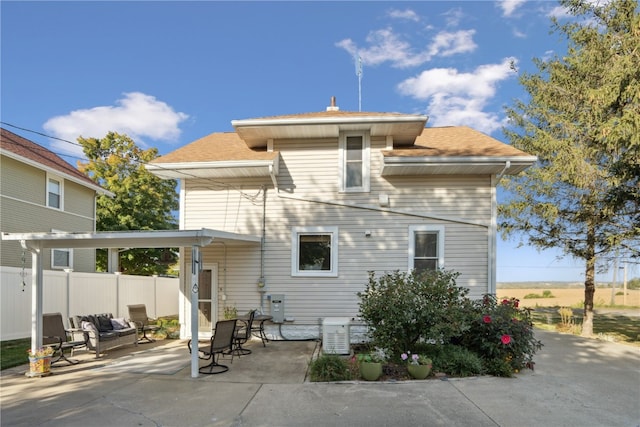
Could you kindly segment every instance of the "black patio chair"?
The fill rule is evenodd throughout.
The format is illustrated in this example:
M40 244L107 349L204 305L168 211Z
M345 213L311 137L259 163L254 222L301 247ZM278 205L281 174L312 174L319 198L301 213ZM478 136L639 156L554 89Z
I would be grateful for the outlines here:
M233 353L238 356L251 354L251 350L241 347L251 338L252 332L252 327L255 316L257 310L251 310L248 315L248 319L246 321L242 320L242 324L236 327L236 330L234 336L234 342Z
M137 342L142 343L144 339L147 342L154 342L155 340L147 336L147 332L154 332L160 329L160 326L150 324L150 319L147 314L145 304L136 304L134 305L128 305L129 316L129 320L135 323L138 329L138 332L143 335Z
M219 374L228 371L230 367L218 363L219 357L223 354L232 354L231 363L233 362L233 351L234 336L237 319L223 320L216 323L212 338L206 345L198 345L198 358L205 360L212 360L209 364L199 368L199 372L203 374ZM190 354L192 350L192 339L187 342Z
M77 335L73 333L73 330L67 330L64 325L61 313L45 313L43 316L43 344L53 348L54 352L52 356L52 364L63 360L72 365L74 365L80 362L77 360L67 358L64 353L66 350L70 350L70 356L73 356L74 349L78 349L86 346L86 340L77 340Z

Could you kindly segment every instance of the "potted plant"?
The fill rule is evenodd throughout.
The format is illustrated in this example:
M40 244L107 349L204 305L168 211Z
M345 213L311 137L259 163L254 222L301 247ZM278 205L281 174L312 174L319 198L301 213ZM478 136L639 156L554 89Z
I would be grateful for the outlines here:
M416 353L407 352L401 354L401 359L407 363L407 369L411 377L415 379L423 379L427 378L431 371L432 365L432 360L424 355L420 355Z
M356 356L357 358L360 370L360 374L362 378L368 381L375 381L379 379L382 374L382 366L387 358L384 350L377 348L375 350L368 353L361 353Z
M37 351L28 350L28 354L30 369L26 376L44 376L50 374L51 362L51 358L54 351L52 347L47 346L35 350Z

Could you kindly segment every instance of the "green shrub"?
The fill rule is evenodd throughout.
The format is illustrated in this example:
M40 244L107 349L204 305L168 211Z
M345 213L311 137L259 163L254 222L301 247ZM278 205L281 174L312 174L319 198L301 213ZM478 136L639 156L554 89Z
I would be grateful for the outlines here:
M337 355L323 354L311 362L309 371L310 375L310 380L316 382L325 382L351 380L352 375L352 371L348 361Z
M408 273L398 271L387 273L376 279L373 272L369 272L369 281L364 291L357 294L360 298L360 315L369 327L370 337L374 346L388 350L391 355L398 356L404 351L415 348L416 343L427 340L434 340L438 342L447 342L463 333L469 326L470 301L466 297L468 290L457 286L455 281L459 274L454 272L439 270L419 274L414 272Z
M431 345L429 349L424 350L425 354L428 354L433 361L432 372L441 372L451 376L462 377L477 375L481 374L485 371L483 360L475 353L459 345L447 344L445 345Z
M533 355L542 347L542 343L535 339L531 317L530 309L520 309L518 300L514 298L498 302L493 295L485 295L482 300L474 302L475 318L470 328L462 338L461 342L463 346L480 356L483 360L488 374L500 376L510 376L524 368L533 366Z

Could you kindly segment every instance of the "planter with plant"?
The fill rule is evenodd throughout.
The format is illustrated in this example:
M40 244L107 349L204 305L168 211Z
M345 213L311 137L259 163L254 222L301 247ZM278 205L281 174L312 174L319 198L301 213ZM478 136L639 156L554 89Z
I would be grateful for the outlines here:
M410 376L415 379L424 379L428 377L431 371L432 367L432 360L424 355L420 355L416 353L407 352L401 354L401 359L407 363L407 369Z
M383 370L382 368L387 359L385 351L377 347L375 350L367 353L362 353L355 355L359 365L360 374L362 378L368 381L376 381L381 377Z

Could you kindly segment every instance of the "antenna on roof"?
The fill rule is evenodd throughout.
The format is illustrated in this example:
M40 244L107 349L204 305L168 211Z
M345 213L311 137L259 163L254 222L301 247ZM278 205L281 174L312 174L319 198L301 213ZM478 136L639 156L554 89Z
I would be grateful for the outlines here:
M359 106L358 111L361 111L361 99L362 101L361 84L363 71L362 62L362 58L358 55L354 57L355 60L356 74L358 77L358 104Z

